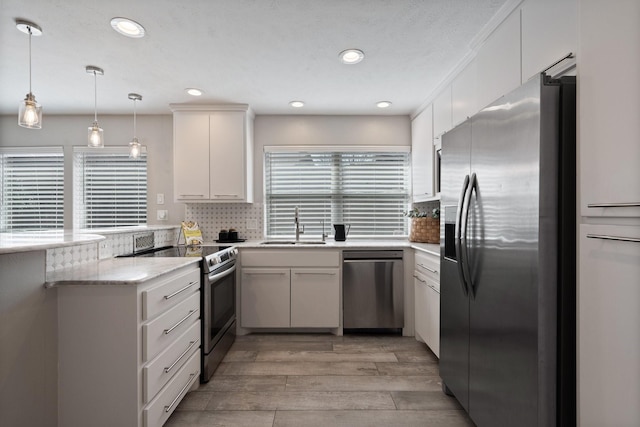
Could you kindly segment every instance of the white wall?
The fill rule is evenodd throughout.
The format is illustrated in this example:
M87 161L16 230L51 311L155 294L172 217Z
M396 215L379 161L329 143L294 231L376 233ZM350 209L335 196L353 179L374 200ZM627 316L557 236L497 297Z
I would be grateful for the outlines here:
M171 115L155 115L151 116L137 115L137 136L141 143L147 147L148 163L148 224L177 224L184 218L184 204L173 202L173 185L172 181L173 167L172 155L173 127ZM73 213L72 172L72 146L86 146L87 130L94 118L88 115L47 115L45 110L43 116L43 127L39 130L32 130L19 127L17 123L17 114L0 116L0 146L63 146L65 154L65 228L72 228ZM127 146L133 135L132 115L106 115L98 117L100 125L104 130L106 146ZM169 211L168 221L157 221L157 209L165 209ZM165 204L161 206L156 204L156 193L165 193Z
M296 115L264 115L255 117L254 128L254 202L263 203L263 178L264 146L292 146L325 145L344 146L348 145L395 146L411 146L411 128L409 116L318 116Z

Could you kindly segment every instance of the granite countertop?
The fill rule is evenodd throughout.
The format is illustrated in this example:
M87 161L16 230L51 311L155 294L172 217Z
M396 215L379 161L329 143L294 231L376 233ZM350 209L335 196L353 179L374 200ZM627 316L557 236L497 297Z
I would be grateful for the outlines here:
M188 265L198 263L201 257L169 258L125 257L123 258L110 258L47 273L45 286L49 287L65 285L138 285L162 275Z
M5 233L0 233L0 254L23 252L38 250L44 250L53 248L98 242L105 239L105 237L97 234L88 234L76 231L62 230L54 230L50 231L13 232Z

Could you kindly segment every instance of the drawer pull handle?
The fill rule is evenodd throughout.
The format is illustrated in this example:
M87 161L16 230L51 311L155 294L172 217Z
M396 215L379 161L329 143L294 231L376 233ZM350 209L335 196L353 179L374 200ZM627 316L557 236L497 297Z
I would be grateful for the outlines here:
M626 202L622 203L597 203L587 204L588 208L597 208L618 207L640 207L640 202Z
M587 238L618 241L629 242L640 243L640 238L623 237L619 236L601 235L587 234Z
M189 346L169 367L165 367L164 370L165 373L169 373L175 366L191 349L196 343L198 341L191 341Z
M243 272L243 274L250 275L286 275L286 273L284 272Z
M241 197L237 194L214 194L214 197L231 197L236 198Z
M413 277L419 281L426 284L427 282L419 277L415 275Z
M202 194L181 194L178 196L183 197L204 197L204 195Z
M169 329L165 329L164 332L165 335L170 333L178 327L190 317L196 310L190 310L188 314Z
M196 375L196 373L192 373L191 375L190 373L189 379L186 385L182 388L178 394L169 405L164 407L165 413L166 413L170 412L173 407L178 401L181 396L187 389L190 386L192 378Z
M438 271L430 268L420 263L416 264L420 267L425 269L433 273L438 273Z
M329 272L294 272L294 274L299 275L324 275L335 276L336 274L337 273Z
M165 300L169 300L169 299L174 297L182 292L183 292L192 287L193 285L197 283L198 282L192 281L194 282L191 282L186 286L173 293L169 295L165 295L164 298Z

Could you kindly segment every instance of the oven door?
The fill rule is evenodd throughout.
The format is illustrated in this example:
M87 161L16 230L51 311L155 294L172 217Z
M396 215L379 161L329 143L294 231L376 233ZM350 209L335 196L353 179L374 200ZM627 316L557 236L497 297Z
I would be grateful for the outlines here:
M204 276L203 285L203 311L204 315L203 320L203 350L205 354L209 354L228 327L235 320L236 294L236 280L235 273L236 269L235 262L230 262L222 268Z

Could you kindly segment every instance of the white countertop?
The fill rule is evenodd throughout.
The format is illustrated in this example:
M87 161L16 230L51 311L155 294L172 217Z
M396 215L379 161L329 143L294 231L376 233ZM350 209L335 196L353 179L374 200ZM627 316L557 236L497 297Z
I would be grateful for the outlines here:
M169 258L126 257L122 258L113 258L96 261L81 265L47 273L46 281L46 287L66 285L138 285L152 279L180 268L200 261L200 257Z
M316 244L311 243L307 244L262 244L265 240L276 241L279 239L261 239L231 244L241 249L244 248L255 248L266 249L273 248L281 249L285 248L298 250L327 248L328 249L382 249L384 248L397 249L411 248L423 251L434 255L439 256L440 252L440 244L415 243L406 240L392 239L360 240L356 239L352 239L342 242L337 242L328 238L324 244L320 243ZM302 238L301 241L306 242ZM284 240L291 241L286 239L281 239Z
M50 231L13 232L5 233L0 233L0 254L2 254L40 250L95 242L106 239L105 237L97 234L88 234L81 232L65 230L54 230Z

